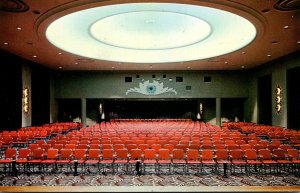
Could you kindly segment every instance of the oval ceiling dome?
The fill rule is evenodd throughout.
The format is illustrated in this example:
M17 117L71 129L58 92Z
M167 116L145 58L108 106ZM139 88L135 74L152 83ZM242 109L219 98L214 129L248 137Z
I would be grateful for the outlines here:
M46 31L46 37L52 44L61 49L77 55L95 59L120 62L137 63L162 63L192 61L214 57L226 54L240 49L251 43L256 38L256 28L250 21L238 15L219 9L201 6L193 5L169 3L129 3L127 4L120 4L110 5L86 9L66 15L52 22L48 27Z

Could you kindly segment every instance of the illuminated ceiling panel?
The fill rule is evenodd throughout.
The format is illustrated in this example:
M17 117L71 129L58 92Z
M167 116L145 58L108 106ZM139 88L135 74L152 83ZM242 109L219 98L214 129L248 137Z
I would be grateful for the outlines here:
M222 10L208 7L182 4L160 3L131 3L127 4L119 4L86 9L66 15L56 20L50 24L46 31L46 36L48 40L58 48L77 55L95 59L120 62L137 63L161 63L190 61L204 59L218 56L233 52L244 47L253 41L256 36L256 29L253 24L246 19L238 15Z

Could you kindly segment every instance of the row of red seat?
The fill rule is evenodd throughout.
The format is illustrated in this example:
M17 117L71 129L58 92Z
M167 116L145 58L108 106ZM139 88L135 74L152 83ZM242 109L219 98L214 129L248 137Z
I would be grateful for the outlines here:
M275 149L272 154L271 151L267 149L262 149L258 151L252 149L240 150L242 149L230 150L217 150L205 149L200 152L194 149L190 149L185 152L181 149L174 149L171 151L168 149L162 148L157 151L153 149L146 149L143 151L140 149L132 149L130 152L126 149L119 149L115 150L111 149L103 149L100 153L100 149L63 149L59 150L54 148L46 150L47 152L40 148L31 151L29 148L22 148L18 150L15 148L8 148L5 152L5 159L0 159L0 165L3 165L3 168L12 168L13 160L16 160L17 168L21 168L23 166L25 172L34 172L36 167L43 168L43 172L49 166L57 170L59 166L62 168L64 167L72 169L75 163L82 167L83 171L86 167L92 164L96 165L99 171L103 167L103 171L107 167L112 168L114 173L114 167L126 166L126 172L128 172L128 166L135 164L139 160L145 172L147 167L154 166L158 173L160 167L168 167L171 172L171 167L173 167L173 171L177 167L182 166L185 173L190 166L194 166L198 171L204 167L212 165L216 172L219 172L219 167L225 164L230 164L230 166L234 171L236 166L243 167L245 168L245 172L250 172L249 168L252 166L261 166L270 167L270 172L273 167L278 172L284 168L295 170L299 173L299 166L300 162L299 157L299 151L295 149L288 149L286 155L282 149Z

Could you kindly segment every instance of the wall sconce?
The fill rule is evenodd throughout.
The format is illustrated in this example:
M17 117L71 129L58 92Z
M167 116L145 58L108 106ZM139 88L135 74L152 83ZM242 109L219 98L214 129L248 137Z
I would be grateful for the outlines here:
M282 92L282 88L279 86L277 86L275 92L275 100L276 104L275 105L275 109L278 114L281 112L282 106L282 99L283 101Z
M23 111L26 113L30 112L29 111L29 89L25 87L23 90Z
M199 105L200 113L201 116L203 113L203 104L201 102Z
M199 105L199 113L197 113L197 119L201 119L203 112L203 105L201 102Z
M103 106L101 102L99 105L99 112L102 120L103 119L104 120L105 119L105 115L103 110Z
M103 110L102 103L100 103L99 106L99 110L100 116L103 112Z

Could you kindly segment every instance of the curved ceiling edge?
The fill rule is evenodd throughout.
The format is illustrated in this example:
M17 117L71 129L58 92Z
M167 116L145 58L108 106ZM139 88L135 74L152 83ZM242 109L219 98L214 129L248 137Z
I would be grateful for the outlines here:
M54 15L58 14L66 10L72 9L78 7L85 6L83 5L88 5L96 3L101 3L106 2L111 0L100 0L102 1L96 0L89 0L83 1L73 0L75 1L68 2L52 8L50 9L46 12L40 15L37 19L34 24L34 31L35 31L37 36L39 37L39 33L38 33L40 25L46 20L50 17ZM61 16L63 16L62 14Z
M92 8L98 6L103 6L107 5L120 4L120 1L116 0L105 0L101 1L97 0L90 0L80 1L74 0L74 1L66 3L56 7L51 8L46 12L40 15L35 22L34 29L38 38L45 36L45 32L48 25L55 20L67 14L78 11L83 9ZM256 26L257 33L255 39L259 40L267 30L268 23L266 19L263 14L256 10L250 7L244 5L238 2L231 1L213 0L191 1L193 0L183 1L182 4L189 4L209 7L213 7L230 12L235 12L232 10L239 10L240 12L235 14L239 15L247 19ZM177 1L173 0L170 1L166 0L154 0L150 2L165 3L165 2L170 3L181 3ZM134 0L129 2L131 3L141 2L142 1Z

